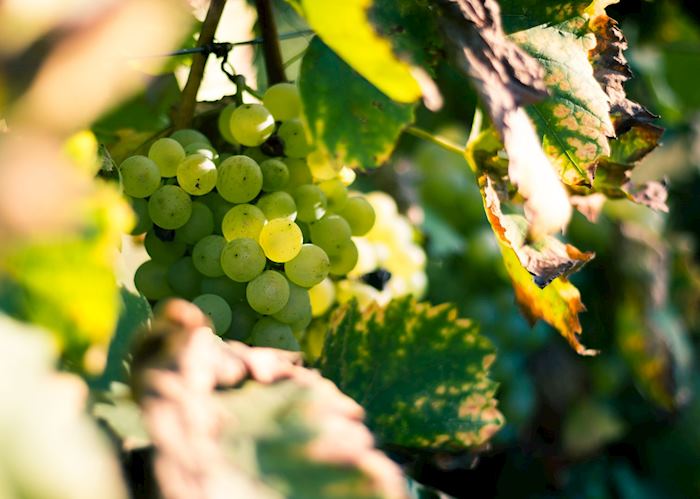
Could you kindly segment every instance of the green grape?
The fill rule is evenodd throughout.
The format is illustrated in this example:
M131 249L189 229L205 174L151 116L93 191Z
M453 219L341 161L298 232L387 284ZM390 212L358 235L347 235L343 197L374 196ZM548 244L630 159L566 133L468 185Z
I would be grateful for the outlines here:
M194 245L197 241L214 232L214 217L212 211L203 203L195 200L192 204L192 213L188 221L176 231L175 238L176 241L181 241L189 245Z
M265 225L261 231L259 238L259 243L268 259L274 262L283 263L293 259L300 252L303 242L303 236L299 227L292 220L278 218L270 221Z
M145 156L137 155L125 159L121 164L119 170L120 170L123 189L126 195L136 198L144 198L150 196L159 188L161 177L159 169L156 163Z
M338 252L330 256L330 274L340 276L348 274L356 266L358 259L358 249L352 240L349 240L342 245Z
M188 193L194 195L202 195L208 193L216 186L217 176L217 168L213 161L201 154L191 154L182 161L178 167L177 172L177 179L180 187Z
M263 162L272 158L261 151L260 147L254 147L252 148L246 148L245 155L256 161L259 164Z
M196 143L202 143L209 144L209 139L205 135L198 131L193 129L182 129L174 132L170 137L180 143L183 148L187 147L189 144Z
M322 248L329 255L337 254L340 250L351 238L351 230L349 224L341 217L337 215L327 215L320 220L311 224L311 241Z
M303 318L302 319L291 324L290 325L295 335L304 332L311 323L313 318L310 312L309 312L308 316Z
M269 220L277 218L285 218L293 221L296 217L297 213L296 209L296 205L291 195L283 191L278 191L263 195L255 205L263 212L265 217Z
M329 180L338 176L339 170L331 163L329 158L324 154L316 151L308 155L307 162L312 176L317 180Z
M166 229L176 229L183 226L189 219L192 211L191 200L188 194L178 186L172 185L166 185L161 187L150 197L148 205L149 214L153 222L160 227Z
M264 106L259 104L245 104L236 108L231 115L230 126L232 134L236 141L245 146L252 147L259 146L273 133L275 126L275 122L274 118Z
M221 223L222 232L227 241L231 241L238 238L250 238L257 241L260 233L265 223L265 214L256 206L249 204L239 204L228 210Z
M283 158L282 160L288 168L289 179L284 189L291 192L296 188L303 185L310 184L314 181L309 168L305 160L296 158Z
M246 156L240 155L236 155L228 158L219 165L216 186L219 193L225 200L235 203L245 203L255 198L261 192L263 180L262 172L258 164L252 159Z
M275 159L268 159L260 163L260 167L263 175L263 183L262 190L266 192L277 191L285 187L289 179L289 171L287 165L282 161Z
M216 235L210 235L201 239L194 247L192 253L192 258L195 266L199 272L208 277L216 277L224 274L221 264L221 254L226 244L226 240L222 236Z
M186 154L181 144L172 138L160 138L153 143L149 149L148 153L148 157L156 163L159 169L161 177L167 178L176 176L177 170L177 165L185 158Z
M246 293L247 300L253 310L261 314L269 315L279 312L286 304L289 298L290 290L289 282L281 273L268 269L247 284Z
M138 291L149 300L158 300L174 294L167 282L167 267L165 264L151 260L143 263L136 271L134 277L134 283Z
M214 148L210 144L206 143L199 142L195 142L190 144L184 148L186 155L189 156L195 154L199 154L213 161L214 161L218 158L218 154Z
M299 116L301 111L301 100L299 92L295 84L289 83L279 83L269 87L263 96L263 105L267 108L277 121L285 121Z
M238 302L246 302L245 292L246 284L236 282L225 276L222 276L210 278L211 277L204 277L201 282L200 290L200 294L213 294L221 296L223 298L231 305Z
M207 205L212 212L214 217L214 233L221 234L221 229L224 217L234 205L222 198L218 192L213 191L199 198L198 200Z
M218 129L221 136L225 141L233 145L237 146L239 145L233 136L231 129L231 116L233 112L236 108L236 104L227 104L222 110L219 115L217 122Z
M336 296L334 284L328 277L318 284L309 289L309 295L313 317L319 317L325 314L331 307L335 301L335 296Z
M272 316L279 321L290 325L304 321L311 320L311 308L308 290L294 284L290 282L290 294L286 305L278 312Z
M284 152L286 156L294 158L303 158L311 152L311 146L308 141L304 127L300 120L296 119L292 119L282 123L278 129L277 134L282 140L284 144Z
M177 295L187 299L191 299L200 293L201 282L203 276L199 273L195 267L191 257L185 256L173 263L169 268L167 274L167 281L170 286Z
M259 314L255 312L245 300L242 302L235 302L231 304L232 316L232 322L230 327L225 336L228 339L239 340L243 340L247 338L251 335L254 325L260 318Z
M232 312L230 307L222 297L211 294L204 294L194 298L192 302L200 308L204 314L208 316L213 324L214 330L217 334L222 335L229 329L232 321Z
M323 217L326 212L327 202L325 195L317 185L307 184L296 188L293 192L293 197L297 207L297 219L306 222L313 222Z
M290 326L282 323L270 317L262 317L253 327L250 342L253 346L278 348L284 350L299 351L300 347L294 335Z
M142 198L128 198L131 206L136 216L136 223L130 233L132 235L139 235L144 233L151 229L152 225L152 222L148 213L148 202Z
M144 246L151 259L167 265L170 265L182 257L186 251L186 244L179 241L164 241L159 238L154 231L149 231L144 238Z
M318 186L325 195L327 200L327 204L328 210L337 212L343 208L348 199L348 194L347 189L340 179L335 178L335 179L326 180L319 183Z
M221 267L226 275L231 279L237 282L246 282L250 281L262 273L265 267L266 259L263 251L259 244L254 240L250 238L238 238L227 243L221 253L220 260Z
M359 196L349 197L343 208L337 213L347 221L350 226L351 230L353 236L363 236L369 232L374 225L375 221L375 213L373 207L364 197Z
M323 249L313 244L304 244L296 257L284 264L285 273L289 280L302 287L309 288L316 285L325 279L329 272L330 266L329 258Z

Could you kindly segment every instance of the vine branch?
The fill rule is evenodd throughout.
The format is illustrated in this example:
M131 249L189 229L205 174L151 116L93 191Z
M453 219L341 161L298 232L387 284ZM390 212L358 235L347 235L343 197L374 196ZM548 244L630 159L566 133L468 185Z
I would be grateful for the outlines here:
M188 79L184 88L183 88L181 101L174 118L174 129L179 129L188 127L193 119L196 105L196 98L203 77L205 66L210 52L198 52L193 55L192 63ZM203 47L208 46L213 43L215 33L225 6L227 0L212 0L203 23L198 42L198 47Z
M465 148L442 137L436 136L425 130L414 126L410 126L405 129L405 132L416 137L433 143L447 150L455 153L464 156L465 152Z
M268 82L268 86L278 83L287 81L284 69L276 24L274 18L270 0L256 0L256 4L263 42L262 44Z

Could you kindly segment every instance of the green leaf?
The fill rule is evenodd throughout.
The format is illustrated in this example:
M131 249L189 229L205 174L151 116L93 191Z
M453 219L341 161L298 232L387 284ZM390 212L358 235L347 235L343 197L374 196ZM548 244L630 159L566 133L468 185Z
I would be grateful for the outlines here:
M129 451L150 445L151 441L142 418L141 409L131 397L129 387L119 383L114 383L108 392L100 393L101 401L94 404L91 411L92 415L109 429L112 434L121 441L121 447L123 451Z
M573 17L581 16L591 3L597 3L590 0L554 1L549 0L500 0L501 14L504 30L508 33L525 30L537 26L554 24L562 22Z
M373 4L372 0L348 0L341 2L329 2L325 0L301 0L301 10L308 23L327 45L353 68L381 91L395 101L403 103L415 102L421 95L421 90L412 73L411 66L394 55L390 41L378 34L368 17L369 11Z
M3 398L0 407L0 441L2 441L3 457L0 461L0 498L102 499L124 499L128 496L118 463L98 429L81 409L88 389L77 376L55 371L55 350L49 338L38 329L21 324L0 313L0 390Z
M413 105L398 104L389 99L342 60L319 39L315 38L309 46L302 63L299 85L303 102L305 118L318 150L325 156L332 156L340 163L362 168L372 168L380 165L388 159L403 128L414 120Z
M577 18L555 26L540 26L513 34L511 38L528 53L540 62L545 71L544 81L550 94L544 101L528 106L527 110L542 140L544 151L552 160L563 182L572 186L591 185L597 159L610 153L608 138L616 135L610 117L610 108L608 96L594 76L593 68L588 58L588 51L595 46L595 37L591 34L581 34L586 21L582 18Z
M371 308L362 314L354 302L341 309L334 317L319 365L321 372L366 409L368 424L383 444L415 448L457 450L481 444L490 438L503 425L503 417L496 407L495 393L497 385L488 376L488 369L495 358L494 348L470 321L458 318L455 307L448 304L434 307L407 297L390 302L385 309Z

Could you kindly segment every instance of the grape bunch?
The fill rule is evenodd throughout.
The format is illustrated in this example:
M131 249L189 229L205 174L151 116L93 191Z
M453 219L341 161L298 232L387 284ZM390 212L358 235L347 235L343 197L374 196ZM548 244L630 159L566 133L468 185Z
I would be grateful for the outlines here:
M363 308L374 302L383 305L397 297L411 294L419 298L426 292L427 278L425 271L426 255L423 249L415 240L416 231L407 218L399 213L394 198L383 192L375 191L367 194L364 198L370 205L375 215L375 224L364 236L353 238L358 252L357 263L344 279L331 280L327 279L310 290L313 317L323 316L334 303L344 303L354 298Z
M147 156L137 155L124 159L119 168L124 193L128 196L139 221L131 234L145 234L144 245L150 258L137 269L134 280L138 290L152 302L175 296L191 300L210 317L216 332L222 336L244 340L256 345L299 350L295 334L300 335L312 320L312 298L330 282L351 272L358 262L359 250L353 239L368 234L374 225L375 209L362 195L347 192L354 178L354 171L307 159L312 150L300 117L301 102L295 85L282 82L267 89L262 104L227 105L218 116L218 126L224 145L218 152L207 137L197 130L185 129L151 143Z

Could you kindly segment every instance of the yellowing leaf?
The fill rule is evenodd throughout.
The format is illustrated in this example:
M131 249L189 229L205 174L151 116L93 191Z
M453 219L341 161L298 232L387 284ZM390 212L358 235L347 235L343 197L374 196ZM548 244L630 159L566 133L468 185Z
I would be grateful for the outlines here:
M372 6L372 0L345 0L341 2L330 2L326 0L301 0L301 6L303 14L309 24L322 39L351 66L385 94L397 102L408 103L416 101L421 95L421 89L413 75L411 65L398 59L393 53L390 41L378 35L368 18L368 11Z

